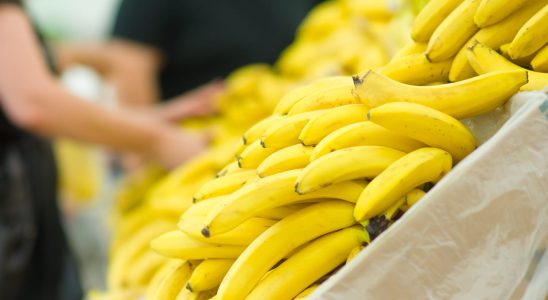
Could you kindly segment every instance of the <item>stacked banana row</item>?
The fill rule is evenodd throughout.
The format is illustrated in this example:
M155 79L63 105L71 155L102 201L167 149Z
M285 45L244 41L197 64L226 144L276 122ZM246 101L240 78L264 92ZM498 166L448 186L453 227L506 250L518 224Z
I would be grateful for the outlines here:
M548 83L548 32L546 24L548 23L548 0L518 0L514 1L498 0L431 0L418 15L414 22L411 35L414 40L397 53L390 63L379 70L384 75L404 83L421 85L460 81L471 78L479 74L508 70L528 70L529 81L521 90L542 90Z

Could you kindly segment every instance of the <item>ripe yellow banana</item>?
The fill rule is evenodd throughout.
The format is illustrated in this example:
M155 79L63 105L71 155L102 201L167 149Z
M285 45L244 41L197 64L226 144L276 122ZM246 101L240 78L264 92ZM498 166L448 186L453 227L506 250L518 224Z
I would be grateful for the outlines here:
M406 56L393 60L390 63L383 67L381 73L391 78L392 79L403 83L415 85L423 85L434 82L447 81L450 68L452 64L452 59L436 62L429 61L423 53L419 53Z
M175 230L163 234L151 241L150 246L153 250L160 254L171 258L188 259L205 259L228 258L236 258L242 253L245 248L244 246L237 246L213 244L196 241L186 234L179 230Z
M388 130L371 122L366 121L348 125L339 129L330 134L321 141L314 149L309 159L313 161L331 152L341 149L358 146L384 146L405 152L409 152L426 146L422 143L397 133Z
M320 158L313 161L303 169L296 181L295 186L296 193L303 194L315 191L335 183L356 179L369 178L374 178L395 161L404 156L406 153L391 148L380 146L358 146L335 151L325 155Z
M318 144L325 136L338 129L347 125L365 120L365 116L370 107L363 104L351 104L349 105L344 105L330 109L310 120L302 130L299 136L300 142L304 145L310 146Z
M333 76L319 79L307 85L300 87L294 89L287 92L285 96L281 98L277 106L274 111L275 114L279 114L284 115L288 113L295 103L299 101L304 97L309 95L313 93L320 92L323 90L338 86L345 86L352 87L352 81L351 77L347 76Z
M356 246L351 250L346 259L345 265L346 264L347 264L356 257L356 256L364 247L363 245L359 245L357 246Z
M479 0L465 0L453 11L449 15L436 29L432 35L427 48L426 53L428 60L435 62L446 60L454 56L464 45L479 29L474 22L474 15L478 6Z
M144 286L148 285L155 273L167 260L166 258L150 250L148 250L139 256L141 257L136 258L127 275L127 285L131 287L135 287Z
M413 86L400 83L373 71L369 71L363 78L355 77L356 85L355 93L371 107L375 107L388 102L412 102L425 105L434 108L459 119L475 116L492 110L501 105L517 92L521 86L528 82L526 71L511 71L491 73L454 83L434 86Z
M231 193L238 189L242 186L247 182L256 177L256 170L247 170L245 171L239 172L221 177L215 179L207 182L198 190L194 196L193 201L196 202L206 199L214 197L226 195Z
M417 42L425 43L429 41L433 33L439 26L464 0L430 0L424 7L414 20L411 32L411 37Z
M247 130L242 137L243 145L248 145L260 139L266 130L276 123L280 116L278 115L273 115L258 122Z
M547 28L548 20L548 3L543 8L538 11L535 15L528 20L518 32L512 42L509 49L509 53L512 58L515 59L534 54L536 52L548 43L548 32Z
M548 1L544 0L534 0L528 3L497 24L479 30L465 45L457 54L454 59L449 74L449 80L455 82L470 78L476 75L476 73L468 61L466 53L468 48L472 46L477 41L489 47L496 49L507 43L510 43L522 26L540 9L545 5Z
M418 202L426 193L423 191L419 189L414 189L406 195L406 206L409 208Z
M435 148L422 148L408 154L395 162L383 172L369 183L362 193L355 207L354 214L355 219L359 221L369 219L385 211L407 193L417 186L427 182L437 182L451 169L452 163L451 155L447 152L443 150Z
M193 239L200 242L224 245L245 246L249 245L254 239L278 221L275 220L257 217L251 217L230 231L217 235L209 237L204 237L200 232L207 223L207 216L197 216L188 218L182 217L179 223L178 228L186 233Z
M338 86L316 92L304 97L299 102L295 103L288 113L290 115L295 115L307 112L326 109L348 104L355 104L359 103L359 99L356 99L352 94L353 87L348 85Z
M261 139L262 146L266 148L281 149L299 143L299 134L307 123L313 118L323 113L323 109L318 111L314 111L288 116L281 118L267 130L266 130Z
M259 177L265 177L289 170L300 169L304 167L308 164L313 148L299 144L281 149L273 153L264 160L257 168L257 173Z
M468 58L473 68L480 74L493 74L489 72L509 71L514 70L523 72L528 75L528 83L522 86L520 89L525 91L536 90L543 90L548 84L548 73L544 73L532 71L529 71L509 61L493 50L480 44L476 44L468 50Z
M306 200L323 199L339 199L354 203L366 184L364 182L350 181L342 182L316 191L308 194L300 195L295 192L295 183L302 170L292 170L261 179L245 187L232 195L224 201L223 207L211 214L207 224L202 231L203 236L214 236L231 230L259 212L271 208L301 202Z
M182 271L184 271L184 268L188 268L190 273L191 267L190 263L186 261L176 260L166 260L166 262L157 270L152 279L147 287L146 292L146 299L153 299L158 291L159 287L163 284L163 280L169 275L174 273L177 269L181 268Z
M250 300L289 300L296 296L311 284L343 263L352 249L359 246L364 242L369 239L366 231L357 225L343 230L327 234L309 243L277 267L264 278L257 285L246 298Z
M238 161L235 161L228 164L216 174L216 177L221 177L238 172L247 170L239 167Z
M368 120L390 130L420 141L431 147L436 147L445 150L451 154L455 162L460 161L476 148L476 143L475 139L469 130L461 123L456 119L435 109L423 105L406 102L393 102L382 105L370 110L368 114Z
M531 65L534 71L548 73L548 45L546 45L537 53L531 62Z
M422 54L426 51L427 47L427 43L417 42L411 41L395 53L390 62L397 60L403 57L415 54Z
M186 285L186 288L193 292L197 292L209 290L217 288L228 271L233 264L235 260L233 259L213 259L209 260L206 260L199 264L193 271Z
M189 264L183 261L178 267L168 271L164 278L160 281L156 289L151 298L146 299L156 300L175 299L181 290L182 286L181 282L182 283L186 282L191 272Z
M352 214L353 204L341 201L328 201L312 205L293 214L282 220L267 230L250 245L245 250L238 258L223 280L218 290L217 299L223 300L228 299L233 300L245 298L263 277L272 267L296 248L316 238L328 233L351 226L355 223Z
M216 292L215 290L210 290L199 292L193 292L187 289L184 288L183 287L175 300L209 300L213 299L215 298L211 298L215 296Z
M139 230L121 246L119 250L113 254L113 256L110 261L110 267L107 276L107 282L109 289L119 289L127 284L127 276L129 273L128 269L131 268L131 263L141 254L148 250L149 242L155 237L168 231L173 228L173 223L163 220L158 220L150 223Z
M246 147L246 149L237 157L239 168L254 169L259 166L262 161L277 150L277 148L266 148L261 145L261 141L259 139Z
M501 21L512 14L515 11L525 4L531 1L523 0L514 0L510 1L502 0L481 0L474 17L474 21L476 25L483 28Z

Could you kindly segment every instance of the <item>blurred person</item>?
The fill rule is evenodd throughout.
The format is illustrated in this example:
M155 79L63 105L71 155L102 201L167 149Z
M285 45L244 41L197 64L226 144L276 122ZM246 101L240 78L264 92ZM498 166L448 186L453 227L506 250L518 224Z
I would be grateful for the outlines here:
M237 68L252 63L273 63L283 49L291 43L298 25L313 6L322 1L316 0L243 0L221 1L210 0L196 1L166 0L122 0L112 32L112 39L104 43L87 45L61 44L57 50L61 68L77 63L91 66L113 81L121 103L138 106L149 105L160 99L174 99L185 100L171 103L165 111L172 118L179 118L191 115L207 115L215 112L214 93L223 89L222 81L211 79L224 77Z
M55 299L82 299L82 293L77 269L62 228L56 193L56 167L50 147L45 137L65 137L89 143L101 144L121 152L132 152L160 162L169 167L173 167L192 157L204 148L206 143L204 139L181 131L156 115L120 109L116 111L106 109L79 99L63 89L52 73L44 56L47 52L38 38L18 0L0 0L0 300L22 299L26 300Z

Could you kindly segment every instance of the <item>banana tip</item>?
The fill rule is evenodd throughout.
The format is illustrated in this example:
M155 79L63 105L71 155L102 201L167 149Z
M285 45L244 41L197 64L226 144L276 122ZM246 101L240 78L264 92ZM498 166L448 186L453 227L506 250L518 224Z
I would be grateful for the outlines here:
M204 227L201 231L201 233L204 237L209 238L210 236L210 234L209 227L208 226Z
M188 289L190 292L194 292L191 286L190 287L190 283L187 282L185 286L187 290Z
M260 143L263 148L266 148L266 146L264 141L261 137Z
M368 111L366 115L368 121L370 121L371 117L370 111Z
M247 145L247 137L246 139L245 135L242 136L242 141L244 145Z
M295 194L296 193L300 195L302 195L302 193L299 189L299 182L297 182L294 187Z

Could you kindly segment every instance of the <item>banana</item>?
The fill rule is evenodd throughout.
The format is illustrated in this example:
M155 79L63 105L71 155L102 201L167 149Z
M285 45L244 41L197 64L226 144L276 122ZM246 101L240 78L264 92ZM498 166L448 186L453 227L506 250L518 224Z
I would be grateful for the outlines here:
M181 270L184 271L184 268L188 268L190 270L190 266L189 262L185 261L177 260L167 260L156 272L153 277L146 289L146 299L153 299L158 290L159 286L163 284L163 280L170 274L173 274L177 269L182 268Z
M381 73L392 79L403 83L415 85L424 85L432 82L447 81L450 68L452 64L452 59L436 62L429 61L424 54L420 53L406 56L393 60L390 63L383 67Z
M531 62L532 69L538 72L543 72L548 73L548 45L546 45L537 53Z
M183 217L179 223L178 228L187 234L193 239L200 242L224 245L243 246L247 246L258 236L278 221L274 220L257 217L251 217L230 231L217 235L209 237L204 237L200 232L207 223L206 216L198 217L193 217L187 218Z
M460 161L476 148L476 143L475 139L469 130L461 123L456 119L444 113L426 106L418 104L406 102L392 102L377 107L368 111L368 120L386 128L422 142L431 147L436 147L444 150L448 152L452 155L455 162Z
M276 174L285 171L303 168L308 164L313 148L299 144L281 149L273 153L264 160L257 168L257 173L259 177L264 177Z
M435 30L432 35L426 51L426 55L429 61L436 62L446 60L454 56L463 46L479 29L474 22L474 15L478 6L479 0L465 0L449 14Z
M548 84L548 73L544 73L532 71L529 71L509 61L493 50L478 43L470 48L467 54L472 67L480 74L490 74L489 72L509 71L514 70L524 72L528 75L528 82L519 89L525 91L536 90L543 90Z
M275 220L280 220L310 205L308 204L310 203L298 203L296 204L288 205L267 209L257 213L257 217L260 217Z
M364 120L369 107L363 104L352 104L348 105L344 105L330 109L310 120L302 130L299 136L299 140L303 145L310 146L318 144L323 138L332 132L340 128L353 123L359 122Z
M221 177L226 176L226 175L235 173L246 170L239 167L238 161L235 161L228 164L216 174L216 177Z
M422 143L404 136L395 132L390 131L382 127L371 122L366 121L348 125L339 129L330 134L321 141L314 149L309 159L313 161L331 152L341 149L358 146L384 146L405 152L409 152L426 146Z
M183 288L178 294L176 299L174 300L207 300L214 299L211 297L215 297L216 291L214 290L210 290L199 292L193 292L187 289Z
M243 145L248 145L260 139L264 132L274 124L275 124L280 117L279 115L273 115L258 122L247 130L242 137Z
M464 0L430 0L424 7L414 20L411 31L411 36L414 41L424 43L428 42L434 32L440 25Z
M359 253L364 247L363 245L360 245L356 246L351 250L346 259L345 265L346 264L347 264L352 260L354 259L357 254L359 254Z
M173 228L173 224L174 223L162 220L152 222L138 231L120 247L120 248L111 258L109 271L107 275L107 282L109 289L115 289L125 286L127 283L128 268L131 268L131 264L139 255L147 250L150 240L159 235L168 231Z
M498 52L504 57L509 60L516 64L525 68L529 68L530 65L533 58L534 58L535 54L527 56L512 60L509 53L510 43L508 43L501 46ZM488 46L486 45L482 43L483 45ZM490 47L490 48L494 49L491 47Z
M213 259L209 260L206 260L201 263L194 269L187 282L186 288L193 292L197 292L209 290L217 288L228 271L233 264L235 260L233 259Z
M319 287L319 284L314 284L312 285L297 295L294 299L295 300L301 300L308 299L311 294Z
M304 194L318 190L322 188L336 183L354 179L369 178L374 178L395 161L404 156L406 153L386 147L378 146L359 146L339 150L325 155L318 159L313 161L303 169L296 181L295 186L295 191L300 194Z
M509 49L509 53L512 58L515 59L534 54L536 52L548 43L548 33L547 29L548 19L548 3L543 8L538 11L535 15L528 20L518 32L512 42Z
M422 148L408 154L395 162L369 183L362 193L355 207L354 214L355 219L359 221L369 219L385 211L403 196L414 188L426 182L437 182L451 169L452 163L451 155L447 152L443 150L435 148Z
M353 87L350 85L346 85L342 86L338 86L316 92L303 97L299 102L295 103L288 113L288 115L295 115L307 112L326 109L348 104L358 104L359 100L352 95L352 91Z
M299 143L299 134L307 123L313 118L323 113L323 109L318 111L314 111L288 116L281 118L267 130L266 130L261 139L261 145L266 148L281 149Z
M341 264L345 262L348 255L354 248L359 246L364 242L369 239L367 232L357 225L343 230L327 234L309 243L277 267L264 278L257 285L246 298L250 300L274 300L292 299L314 282L334 269Z
M371 107L375 107L388 102L413 102L431 107L459 119L471 117L490 111L501 105L517 92L521 86L527 83L527 73L523 71L512 71L491 73L454 83L435 86L413 86L400 83L373 71L369 72L361 78L355 77L356 85L355 93Z
M254 169L259 166L262 161L277 150L277 148L266 148L261 145L261 141L257 140L248 146L237 158L238 164L241 168Z
M398 4L393 2L389 0L345 0L340 3L343 7L347 13L358 16L364 19L371 20L377 20L381 22L386 22L397 13L398 9Z
M155 272L166 262L166 258L157 254L152 251L148 250L135 260L130 270L127 275L127 285L132 287L145 286L149 283Z
M201 242L195 240L181 231L175 230L163 234L151 241L150 246L153 250L160 254L171 258L188 259L205 259L228 258L236 258L242 253L245 248L244 246L220 245Z
M249 185L235 193L226 199L219 210L211 213L208 220L208 224L203 228L202 233L205 237L214 236L226 232L234 228L259 212L271 208L314 199L339 199L354 203L364 187L365 183L352 181L342 182L308 194L300 195L295 192L295 183L302 170L292 170L261 179Z
M247 170L245 171L239 172L221 177L215 179L207 182L197 191L193 198L194 203L202 200L214 197L226 195L231 193L238 189L242 186L247 182L256 177L256 170Z
M465 45L457 54L454 59L449 74L449 80L454 82L470 78L476 75L476 73L469 63L466 55L467 49L473 45L476 41L492 48L496 49L507 43L510 43L522 26L548 1L544 0L534 0L528 3L497 24L479 30Z
M317 80L307 85L293 89L286 93L284 97L281 98L277 106L274 111L275 115L276 114L284 115L288 113L295 103L296 103L306 96L315 93L320 92L323 90L331 88L338 86L343 86L352 87L352 80L350 76L331 76L333 77L328 77Z
M168 271L164 278L161 280L151 298L146 299L156 300L175 299L179 293L181 289L182 285L181 283L186 281L190 275L191 272L189 264L183 261L178 267Z
M406 195L406 205L408 208L412 206L418 202L426 193L423 191L419 189L414 189Z
M296 248L316 238L328 233L351 226L355 223L352 214L353 204L341 201L327 201L312 205L293 214L282 220L267 230L250 245L245 250L237 259L224 278L218 290L217 299L221 300L228 299L232 300L243 299L247 296L260 280L272 267Z
M476 25L483 28L494 24L499 22L503 20L529 1L525 0L514 0L510 1L502 0L481 0L481 1L474 16L474 21Z
M397 52L395 53L390 62L400 59L400 58L415 54L422 54L426 51L427 47L427 43L417 42L411 41L403 47Z

